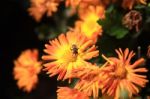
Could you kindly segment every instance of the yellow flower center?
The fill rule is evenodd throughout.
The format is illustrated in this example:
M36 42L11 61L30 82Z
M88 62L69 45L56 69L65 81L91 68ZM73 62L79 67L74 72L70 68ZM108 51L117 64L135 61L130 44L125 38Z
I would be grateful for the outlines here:
M77 59L77 55L75 55L71 52L67 52L69 53L64 54L64 59L63 60L67 62L75 62Z
M91 37L93 34L93 33L97 32L97 31L100 27L97 22L98 18L99 20L98 16L97 16L93 14L92 14L90 15L89 15L85 21L84 21L82 25L81 30L87 37Z
M71 62L75 62L77 60L78 54L78 49L76 45L74 43L73 45L66 50L65 50L60 59L64 62L69 63Z
M125 78L127 73L126 69L125 68L121 62L120 65L119 63L115 69L115 77L117 77L121 79Z

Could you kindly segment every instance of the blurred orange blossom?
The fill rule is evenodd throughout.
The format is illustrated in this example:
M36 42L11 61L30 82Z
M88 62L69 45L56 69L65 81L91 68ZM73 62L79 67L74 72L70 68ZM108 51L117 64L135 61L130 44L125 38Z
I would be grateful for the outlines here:
M34 17L36 21L38 21L39 22L44 14L45 14L46 12L47 16L52 16L52 13L57 11L57 8L61 0L31 0L30 3L31 1L31 5L29 9L28 10L30 15Z
M23 51L19 57L18 58L18 59L14 61L14 65L15 65L13 73L14 75L14 79L19 81L17 81L17 84L19 88L23 88L24 91L30 92L35 86L38 81L38 74L40 73L41 67L41 63L42 62L38 61L38 51L37 49L31 50L28 49L28 50Z
M131 10L135 4L147 4L146 1L147 0L123 0L122 5L122 7L126 9L130 9Z
M79 16L81 20L76 21L74 30L79 32L80 33L88 39L90 39L94 41L95 43L97 40L99 35L100 37L102 34L102 27L96 22L100 19L106 18L105 17L104 13L105 13L104 7L100 6L95 6L97 7L91 6L89 6L87 10L86 8L86 11L80 13Z

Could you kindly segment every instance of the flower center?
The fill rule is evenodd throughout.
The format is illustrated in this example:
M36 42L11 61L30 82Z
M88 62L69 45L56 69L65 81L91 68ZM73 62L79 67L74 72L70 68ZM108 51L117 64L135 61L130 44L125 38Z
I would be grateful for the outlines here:
M115 77L117 77L121 79L125 78L127 73L126 69L125 68L122 63L120 65L119 63L115 69Z
M79 55L74 54L71 52L69 52L68 55L67 54L64 58L66 62L75 62L77 60L77 56Z
M36 70L35 67L28 67L28 69L30 76L34 76L36 74Z
M62 58L63 60L64 61L68 63L71 62L75 62L77 60L78 54L78 47L74 44L65 52L67 53L64 53Z

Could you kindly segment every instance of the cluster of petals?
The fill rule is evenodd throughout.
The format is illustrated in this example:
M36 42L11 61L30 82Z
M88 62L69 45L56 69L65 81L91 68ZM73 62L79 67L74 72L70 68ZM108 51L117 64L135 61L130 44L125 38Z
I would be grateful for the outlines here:
M53 12L56 12L61 1L62 3L62 0L61 0L31 0L31 5L29 9L28 10L30 15L34 17L36 21L40 21L42 17L46 12L47 16L51 16ZM110 4L111 3L118 2L116 1L120 2L117 0L65 0L65 3L66 7L70 7L72 8L72 12L75 12L76 8L77 9L79 13L77 14L80 14L80 12L84 12L83 13L87 10L89 6L94 6L94 7L98 6L102 6L106 8L106 6ZM123 0L121 6L125 9L132 9L135 4L147 4L146 1L147 0Z
M61 99L90 99L88 95L86 93L82 92L78 91L80 90L70 88L68 87L59 87L59 89L57 91L57 95L58 97L56 98Z
M29 92L34 88L38 81L38 74L40 73L41 67L41 63L42 62L38 61L38 51L36 49L32 50L28 50L30 49L23 51L19 57L18 58L18 59L14 61L14 71L13 69L14 79L19 81L17 81L17 84L19 88L25 90L23 91Z
M148 0L123 0L120 2L120 0L99 0L104 2L102 2L104 6L105 4L106 6L110 4L111 3L117 3L117 2L122 4L120 5L125 9L129 9L129 10L133 9L134 5L139 4L145 4L143 5L147 4L146 1Z
M126 9L130 9L131 10L135 4L145 4L143 5L147 4L146 1L147 0L123 0L122 5L122 7Z
M60 0L31 0L31 6L28 10L30 15L33 16L36 21L40 21L42 17L46 12L47 16L51 16L53 12L56 12L57 10L57 8L60 2Z
M121 95L123 91L127 91L129 99L130 98L134 95L136 95L140 92L138 87L145 87L145 86L148 81L145 77L147 76L141 73L146 73L148 70L141 65L145 62L144 58L137 59L134 63L130 63L132 58L135 54L132 50L131 53L127 47L123 52L119 47L119 50L115 50L118 56L119 57L111 57L107 58L107 57L103 55L101 56L108 61L105 64L100 67L99 67L88 62L86 61L94 57L98 56L99 51L97 51L95 46L92 40L87 39L85 36L81 35L76 32L70 31L65 34L62 34L57 38L51 41L47 44L45 45L46 49L43 51L49 55L43 55L43 60L46 60L50 62L44 64L45 68L45 69L50 76L54 76L54 75L58 74L58 80L64 80L70 78L79 78L79 79L74 87L76 91L77 90L81 92L85 93L89 96L91 96L95 99L99 98L99 92L100 88L103 94L113 97L114 99L118 99L122 98L122 95ZM72 89L64 88L58 90L58 97L62 98L66 96L71 90ZM61 90L63 90L63 89L67 90L66 92Z
M85 10L80 12L79 14L80 20L76 21L74 30L78 32L79 32L88 39L90 39L94 41L95 43L97 40L98 36L101 36L102 34L102 27L96 22L100 19L106 18L105 17L105 11L103 6L90 6Z
M107 76L109 77L105 77L105 79L103 83L102 92L104 95L105 93L109 95L109 96L113 96L115 99L119 99L123 97L121 97L121 93L122 91L126 91L128 92L128 96L130 99L133 95L137 95L139 92L138 86L139 87L145 87L145 86L148 81L146 78L146 75L142 75L141 73L146 73L148 70L145 68L141 66L145 61L144 58L141 58L137 60L132 64L131 65L131 60L135 53L134 54L132 50L130 53L128 47L124 52L120 49L115 51L118 55L118 58L115 57L111 57L107 58L104 56L103 56L107 61L107 65L102 69L107 71Z
M66 6L70 6L74 9L78 7L78 11L86 9L88 6L94 5L95 6L102 5L106 7L110 4L113 3L119 2L120 4L120 1L118 0L66 0ZM132 7L136 4L145 4L143 5L147 4L146 1L148 0L122 0L121 5L124 9L130 9L130 10L134 8Z
M97 99L99 96L99 92L102 87L102 82L104 77L103 75L103 71L98 66L91 64L90 63L88 67L80 68L73 70L72 74L70 75L75 78L79 78L79 80L77 81L75 86L74 87L75 89L79 89L78 90L88 94L88 95L94 97L92 98Z
M47 55L43 55L42 58L44 60L50 61L44 64L45 67L44 70L46 70L49 75L50 73L50 76L54 76L54 75L58 74L58 80L65 80L71 74L72 70L76 69L80 67L85 67L90 63L86 61L92 58L98 56L99 52L100 51L96 50L96 46L94 45L92 40L89 40L87 39L83 36L78 33L70 31L65 34L62 33L62 34L58 36L58 40L57 38L53 40L49 41L49 44L45 44L46 49L44 49L44 52L48 54Z
M145 84L149 81L146 79L146 75L143 74L143 75L140 73L146 73L147 71L147 69L141 66L145 61L143 58L141 58L136 61L132 64L131 65L131 60L135 53L134 54L132 50L130 53L128 47L124 52L120 49L115 51L118 55L118 59L117 57L110 57L108 58L103 55L102 55L107 61L105 64L100 67L99 67L95 65L89 64L91 66L83 67L79 68L74 70L73 71L71 75L74 78L79 78L79 79L74 87L76 89L77 89L82 92L86 93L90 96L93 96L94 99L97 99L99 96L99 90L101 90L103 95L107 95L112 97L115 99L121 99L123 98L122 93L123 91L127 91L129 99L130 98L134 95L137 95L139 92L139 88L137 87L145 87Z
M100 4L100 0L66 0L65 3L66 7L71 7L72 9L76 9L78 6L78 10L81 10L84 6L84 8L90 6L90 5L94 5L95 6Z

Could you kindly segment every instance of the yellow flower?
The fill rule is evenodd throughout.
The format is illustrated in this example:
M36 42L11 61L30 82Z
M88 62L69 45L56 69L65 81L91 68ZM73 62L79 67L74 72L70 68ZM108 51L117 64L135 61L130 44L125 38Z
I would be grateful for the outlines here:
M30 92L35 86L38 81L38 74L40 73L41 67L41 62L38 61L38 52L35 48L34 50L26 50L23 52L21 54L18 58L18 59L14 61L14 65L15 65L13 73L14 75L14 79L19 81L16 82L18 83L17 84L19 88L23 88L24 91Z
M87 94L84 93L77 90L78 89L73 89L66 87L59 87L59 90L58 88L57 93L58 99L90 99Z
M89 63L89 67L84 68L86 67L84 67L73 70L72 74L70 75L75 78L79 78L79 82L78 80L74 88L79 90L80 91L81 91L89 95L89 96L93 96L94 99L97 99L99 95L99 91L102 86L103 77L102 73L101 68L97 67L99 66L91 65L91 67Z
M87 10L86 8L86 12L85 10L83 14L83 12L79 14L81 19L82 20L77 21L75 24L75 31L77 31L81 32L81 34L85 36L89 39L94 40L94 42L96 42L99 35L102 35L102 28L97 22L100 18L104 18L104 8L102 6L98 6L94 7L95 6L89 6Z
M69 76L73 69L75 69L79 67L83 67L87 65L89 63L85 60L88 60L94 57L98 56L99 51L97 51L95 45L94 46L92 40L88 40L84 37L78 34L79 33L67 32L65 36L65 34L61 34L58 38L59 39L55 39L51 41L50 40L50 44L46 44L45 47L47 48L43 51L49 55L45 55L41 58L44 60L49 60L49 62L43 65L46 67L45 70L48 70L48 75L49 73L51 77L52 76L58 74L59 74L58 79L59 80L63 80Z
M53 12L56 12L57 10L57 8L59 4L60 0L31 0L31 6L28 10L30 15L34 17L36 21L40 21L42 17L46 12L47 14L47 16L51 16Z
M106 69L104 69L109 71L108 75L109 74L106 78L103 83L104 84L102 89L102 93L106 93L110 96L112 96L116 99L120 99L121 98L120 93L121 95L121 91L125 91L125 89L128 93L128 96L131 98L134 93L136 95L139 91L138 86L143 87L145 86L146 82L148 82L145 75L141 75L141 73L143 73L147 72L147 69L143 67L139 68L138 68L145 60L142 58L139 59L132 64L130 63L131 59L135 54L132 50L130 53L128 47L124 52L120 49L115 51L118 55L118 58L114 57L106 58L103 54L103 57L107 60L108 64L106 65Z
M146 4L146 0L123 0L122 5L122 7L126 9L127 8L128 9L132 9L135 3L137 3Z

